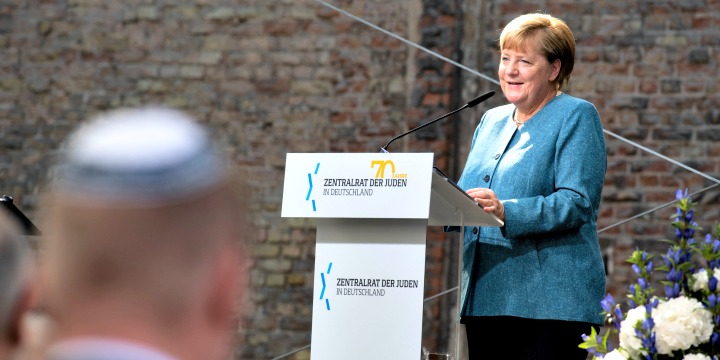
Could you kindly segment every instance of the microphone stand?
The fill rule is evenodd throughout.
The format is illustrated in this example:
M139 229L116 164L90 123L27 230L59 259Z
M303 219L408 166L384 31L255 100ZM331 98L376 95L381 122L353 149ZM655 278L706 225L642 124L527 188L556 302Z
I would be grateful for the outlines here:
M489 92L475 98L459 108L436 119L412 129L393 138L383 147L381 149L381 153L388 153L387 149L390 144L394 141L409 134L419 130L436 122L446 118L466 108L471 108L488 99L495 94L494 90Z

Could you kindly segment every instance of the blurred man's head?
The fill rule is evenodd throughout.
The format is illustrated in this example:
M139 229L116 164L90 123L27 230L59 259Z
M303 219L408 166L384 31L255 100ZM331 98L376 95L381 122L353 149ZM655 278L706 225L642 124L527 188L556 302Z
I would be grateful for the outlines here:
M0 358L7 358L7 354L14 351L20 344L22 331L21 330L23 317L31 306L32 296L34 263L30 249L25 239L19 232L18 224L4 213L0 213Z
M119 110L102 115L82 127L69 138L52 181L47 201L46 249L44 259L44 281L48 312L57 319L59 337L95 336L128 337L152 344L184 358L194 358L204 345L208 360L218 353L219 344L229 339L244 277L242 248L246 216L238 184L225 158L218 151L203 128L185 114L167 108L144 108ZM182 341L189 332L196 333Z

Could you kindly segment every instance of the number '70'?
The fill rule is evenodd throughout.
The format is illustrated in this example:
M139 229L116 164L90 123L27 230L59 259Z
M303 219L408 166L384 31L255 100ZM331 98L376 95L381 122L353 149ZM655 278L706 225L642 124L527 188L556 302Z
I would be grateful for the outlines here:
M371 163L371 168L375 168L376 166L380 166L379 167L375 175L375 178L384 178L385 171L386 165L390 165L392 173L395 173L395 166L392 160L372 160Z

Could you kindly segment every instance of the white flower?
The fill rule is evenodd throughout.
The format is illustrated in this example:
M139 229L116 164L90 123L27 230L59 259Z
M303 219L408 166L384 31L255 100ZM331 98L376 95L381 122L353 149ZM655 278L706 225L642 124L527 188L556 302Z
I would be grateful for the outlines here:
M708 272L703 268L697 272L691 275L693 279L692 284L692 291L708 290Z
M627 358L621 351L621 350L616 349L606 354L603 358L605 360L627 360Z
M684 356L682 360L713 360L709 356L701 354L688 354Z
M647 355L647 351L642 349L642 341L636 336L635 329L635 325L639 322L645 320L646 312L644 306L639 306L628 311L625 318L621 323L619 338L620 346L627 351L628 358L639 358Z
M679 350L685 350L708 341L713 330L712 314L696 299L684 297L678 297L659 304L657 308L653 310L652 315L655 323L654 330L656 337L656 347L659 354L670 354L674 351Z

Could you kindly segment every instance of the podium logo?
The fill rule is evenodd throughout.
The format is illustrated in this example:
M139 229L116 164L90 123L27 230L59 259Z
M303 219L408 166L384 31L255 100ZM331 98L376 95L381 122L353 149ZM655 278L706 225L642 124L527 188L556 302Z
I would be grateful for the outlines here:
M329 298L325 297L325 293L327 288L327 282L326 284L325 274L329 275L332 267L332 263L331 261L328 265L327 272L325 273L320 273L321 277L322 284L322 288L319 300L325 300L326 308L329 312L330 310L330 303Z
M389 165L392 175L396 171L394 162L390 160L372 160L371 163L371 168L379 167L378 168L376 174L375 173L375 178L385 178L385 175L386 169Z
M404 179L408 178L406 173L397 173L395 165L392 160L371 160L371 168L377 168L375 176L376 179L391 178L396 179L400 178ZM386 176L388 168L390 171L390 176Z
M313 176L318 174L320 163L318 162L315 167L314 172L309 172L308 175L308 180L309 186L305 201L310 201L312 206L313 212L317 211L315 199L311 199L312 194L313 190Z

